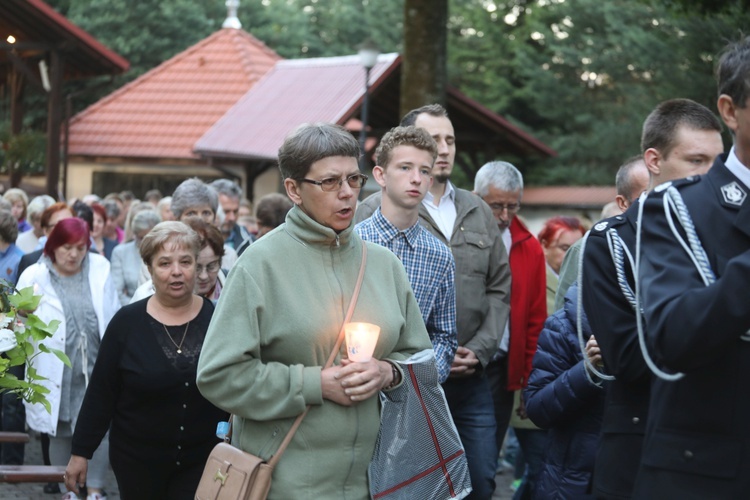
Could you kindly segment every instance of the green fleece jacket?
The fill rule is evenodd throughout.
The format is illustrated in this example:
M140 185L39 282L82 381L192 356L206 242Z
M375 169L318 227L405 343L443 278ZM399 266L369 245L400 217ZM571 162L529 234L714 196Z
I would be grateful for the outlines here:
M367 470L379 428L379 404L377 396L348 408L322 398L321 371L333 347L355 286L362 255L362 241L351 227L339 234L309 218L301 209L294 207L287 216L286 223L251 245L234 265L219 300L205 339L198 366L198 386L203 395L216 406L235 414L233 445L267 459L273 455L296 417L309 405L313 405L277 466L269 499L368 499ZM366 272L352 321L375 323L382 328L374 356L379 359L401 360L432 346L401 262L389 250L369 242Z

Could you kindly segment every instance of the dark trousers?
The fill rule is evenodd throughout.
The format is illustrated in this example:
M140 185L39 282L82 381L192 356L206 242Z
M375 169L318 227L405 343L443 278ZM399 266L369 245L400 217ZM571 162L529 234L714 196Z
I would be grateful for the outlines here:
M468 499L489 500L495 489L495 476L498 452L495 440L488 437L495 435L496 429L492 398L486 377L483 375L463 378L449 378L443 385L444 392L454 421L466 453L473 490Z
M21 398L16 393L3 393L0 402L2 416L0 420L2 430L6 432L25 432L25 409ZM3 443L0 447L0 463L4 465L22 465L24 462L25 443ZM24 365L9 368L8 372L14 375L19 379L24 379Z
M543 466L544 454L547 448L547 431L539 429L531 429L515 428L515 432L520 445L525 466L522 483L516 491L512 500L527 500L535 498L535 490L537 482Z
M507 391L507 357L502 357L489 363L485 370L493 400L493 406L497 429L495 436L498 450L502 449L503 444L509 424L514 404L514 391Z
M110 462L118 484L120 496L123 500L193 500L204 468L206 463L179 465L167 463L154 463L141 460L134 460L124 457L118 453L114 452L110 448Z

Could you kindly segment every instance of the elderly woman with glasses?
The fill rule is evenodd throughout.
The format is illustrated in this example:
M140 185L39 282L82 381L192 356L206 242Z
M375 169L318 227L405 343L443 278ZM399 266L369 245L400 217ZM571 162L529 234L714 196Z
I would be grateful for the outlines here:
M66 486L76 492L87 480L88 460L106 432L110 428L110 460L123 499L156 499L189 500L193 498L208 455L218 441L215 432L217 422L226 420L227 415L202 397L195 384L197 362L214 307L210 301L193 293L196 277L196 263L201 250L201 237L186 224L170 221L160 223L143 238L139 251L153 279L155 293L147 299L123 307L113 319L107 329L83 404L72 442L72 451L66 472Z
M241 255L224 288L205 341L198 368L198 386L207 399L234 415L233 445L267 459L276 452L294 419L311 406L276 468L268 499L309 498L369 498L367 473L380 423L378 392L396 387L403 377L399 368L388 360L402 360L419 351L432 347L402 264L388 249L368 242L365 275L351 321L373 323L382 329L372 358L366 362L353 362L339 353L332 367L322 369L333 349L355 287L363 254L363 242L353 230L353 219L358 195L367 177L358 170L359 145L352 135L341 127L328 124L305 124L288 136L279 150L279 164L287 194L295 205L287 214L286 222L256 241Z
M219 221L221 208L219 202L219 194L213 187L196 178L192 178L184 181L176 188L172 196L171 211L175 219L183 222L190 217L199 217L206 223L218 226L223 222L223 216ZM237 259L237 252L230 246L224 244L224 249L221 267L228 270L233 266Z

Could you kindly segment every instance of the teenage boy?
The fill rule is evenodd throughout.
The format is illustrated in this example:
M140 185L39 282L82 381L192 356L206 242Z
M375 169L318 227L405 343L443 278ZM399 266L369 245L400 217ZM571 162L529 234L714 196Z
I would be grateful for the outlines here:
M419 224L419 207L432 183L432 171L437 152L436 143L425 129L410 127L397 127L386 133L376 151L376 165L373 169L373 177L382 189L381 205L372 216L355 226L355 231L365 240L373 242L388 248L397 255L404 265L435 351L439 378L442 384L448 377L457 347L456 316L454 279L455 263L449 248Z

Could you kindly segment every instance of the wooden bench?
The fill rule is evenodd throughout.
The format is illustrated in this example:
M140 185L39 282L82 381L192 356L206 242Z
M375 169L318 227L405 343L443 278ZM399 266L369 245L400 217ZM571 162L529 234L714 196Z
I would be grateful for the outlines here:
M0 443L28 443L30 439L29 434L22 432L8 432L0 431Z
M28 465L0 465L0 483L34 483L63 482L63 476L65 472L66 466ZM0 432L0 443L27 443L30 439L28 433L16 432Z
M65 472L66 466L38 465L0 465L0 483L42 483L55 482L60 483L64 482L63 476Z

